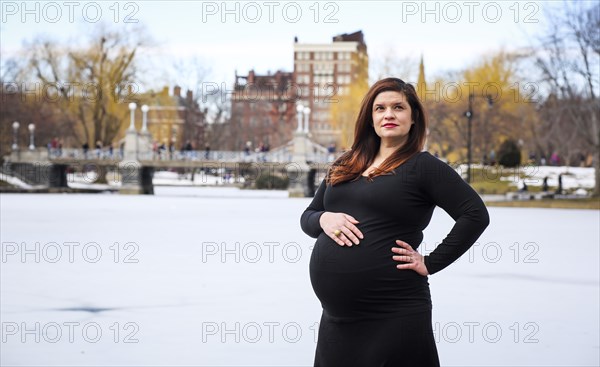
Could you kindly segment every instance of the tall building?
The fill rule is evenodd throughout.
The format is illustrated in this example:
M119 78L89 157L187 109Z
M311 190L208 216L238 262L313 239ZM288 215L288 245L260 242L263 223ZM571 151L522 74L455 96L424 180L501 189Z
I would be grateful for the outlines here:
M299 43L296 37L294 45L294 74L299 94L297 102L310 108L310 125L311 139L324 146L339 143L341 132L332 119L331 108L333 103L337 103L338 98L348 94L353 84L368 84L368 58L367 49L362 31L335 36L331 43L319 44L307 44Z
M426 83L425 79L424 64L423 57L421 54L421 58L419 66L419 71L418 80L416 88L417 93L420 99L423 103L425 103L426 91Z
M426 100L427 94L427 86L425 78L424 63L423 57L421 54L421 58L419 66L419 71L418 80L416 88L417 95L427 110L428 100ZM426 132L426 139L425 143L424 150L428 150L428 143L430 132L429 127ZM429 124L431 124L433 120L429 119Z

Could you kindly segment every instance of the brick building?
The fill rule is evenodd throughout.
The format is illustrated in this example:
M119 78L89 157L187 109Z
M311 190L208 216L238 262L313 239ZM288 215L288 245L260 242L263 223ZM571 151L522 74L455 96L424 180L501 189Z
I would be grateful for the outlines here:
M279 71L265 75L258 75L252 70L245 76L235 74L235 82L233 92L231 96L231 117L228 125L226 143L228 149L239 150L244 148L247 142L251 142L252 148L258 147L261 143L272 148L282 145L292 139L292 132L296 128L295 111L296 90L293 84L293 73L289 72Z
M294 78L299 90L298 102L311 109L310 118L310 129L313 140L325 146L339 141L340 132L332 122L331 108L336 99L348 94L352 85L359 83L368 85L368 58L367 49L362 31L335 36L331 43L321 44L307 44L299 43L296 37L294 45Z
M272 148L280 146L291 140L293 132L297 128L296 106L300 104L310 108L309 123L310 138L323 146L339 143L341 133L332 120L332 103L348 94L354 85L368 85L368 60L367 49L362 31L334 36L331 43L319 44L301 44L296 38L294 44L294 72L277 71L273 74L257 75L252 69L245 77L236 73L234 86L231 98L231 115L228 123L217 126L219 131L213 134L220 142L221 149L242 150L249 141L254 149L262 143Z
M189 141L195 150L203 150L206 144L204 131L205 117L206 111L202 111L197 103L194 99L193 92L188 90L184 98L181 94L181 87L175 86L172 94L169 94L169 88L165 87L161 92L149 92L140 96L140 103L148 105L149 109L148 114L148 129L154 140L160 144L163 143L167 146L171 144L177 149L181 149L181 147Z

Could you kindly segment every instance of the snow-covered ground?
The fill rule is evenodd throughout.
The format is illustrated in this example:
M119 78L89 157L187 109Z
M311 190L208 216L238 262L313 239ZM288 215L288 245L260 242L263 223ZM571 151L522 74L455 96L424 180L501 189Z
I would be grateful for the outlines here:
M510 186L518 187L522 180L529 186L542 186L544 178L548 177L548 185L552 187L557 187L559 176L562 174L563 187L565 190L581 188L587 190L593 189L595 181L594 168L590 167L549 166L522 165L517 168L519 169L511 168L483 166L475 164L471 167L482 170L483 179L494 181L500 180L504 181L508 181ZM467 165L459 165L456 172L461 172L465 178L466 176Z
M35 187L33 186L28 184L19 179L19 178L4 174L5 173L0 173L0 181L4 181L11 185L21 188L28 189L32 189Z
M311 199L288 199L285 191L242 191L232 188L156 187L156 196L125 196L114 194L0 194L2 249L0 307L2 334L0 365L89 366L167 366L312 366L315 346L315 337L321 309L309 281L308 264L313 239L301 232L298 218ZM429 278L434 306L433 319L439 353L443 366L598 366L600 362L600 282L599 275L600 211L491 207L491 225L470 252L448 268ZM422 252L430 252L452 227L452 219L438 208L425 234Z
M530 166L523 169L526 179L526 184L534 186L542 186L544 177L548 177L548 186L558 186L558 177L561 173L563 176L563 186L565 189L580 188L590 189L594 187L595 179L593 168L585 167L571 167L563 166L559 167L549 166Z

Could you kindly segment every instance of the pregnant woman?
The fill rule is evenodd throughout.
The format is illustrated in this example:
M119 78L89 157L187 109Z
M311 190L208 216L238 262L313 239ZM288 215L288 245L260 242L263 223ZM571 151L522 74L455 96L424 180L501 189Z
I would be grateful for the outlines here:
M444 269L469 249L489 224L488 211L478 195L451 167L423 150L427 127L424 110L413 87L397 78L386 78L375 83L363 99L355 128L355 139L351 148L333 163L311 203L301 215L301 228L308 235L317 238L310 262L310 276L313 288L323 307L319 330L314 367L342 367L398 366L419 367L440 366L432 329L431 316L432 306L427 276ZM422 256L416 251L423 239L423 231L429 223L436 205L443 208L456 222L445 239L427 256Z

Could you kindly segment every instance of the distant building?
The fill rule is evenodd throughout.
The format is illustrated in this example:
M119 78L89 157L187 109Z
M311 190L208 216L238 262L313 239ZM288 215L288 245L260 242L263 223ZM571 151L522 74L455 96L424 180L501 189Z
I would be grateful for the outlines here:
M425 76L424 64L423 55L421 55L421 59L420 61L419 68L418 81L416 87L416 91L419 98L426 107L428 102L426 99L427 95L427 86ZM426 135L426 139L425 144L423 150L428 150L428 146L430 131L427 127ZM432 122L430 119L430 125Z
M172 145L175 149L179 149L189 141L195 150L203 150L206 143L204 133L204 127L206 111L202 111L197 103L194 99L193 92L188 90L185 97L181 97L181 87L175 85L172 96L169 93L169 88L165 87L161 92L148 92L140 96L140 103L148 105L149 109L148 114L148 129L155 141L159 144Z
M311 109L310 118L310 130L313 140L325 146L333 143L337 143L340 137L340 131L336 129L331 117L331 105L337 96L343 95L348 93L352 84L359 82L368 83L368 58L367 49L362 31L358 31L350 34L344 34L333 37L332 43L320 44L307 44L299 43L295 37L294 50L294 78L299 91L298 102Z
M427 88L425 77L424 64L423 55L421 55L421 57L419 67L418 81L416 86L416 90L419 97L423 104L424 103L425 103Z
M324 44L300 44L295 37L294 50L294 72L279 71L265 75L257 75L253 69L246 75L235 74L235 82L231 98L231 114L229 120L222 126L215 126L214 137L222 149L240 150L245 148L249 142L252 149L264 145L274 148L289 142L297 125L296 107L300 104L310 108L309 123L311 139L324 146L338 143L341 134L332 121L331 108L338 98L349 93L351 86L361 82L368 85L368 59L367 50L362 31L349 34L344 34L333 37L332 42Z
M293 84L293 72L278 71L273 74L257 75L252 69L247 76L235 75L235 84L231 99L231 117L228 125L226 144L229 149L242 150L249 141L253 149L262 145L272 148L280 146L292 139L292 132L296 128L295 119L295 110L296 90Z

